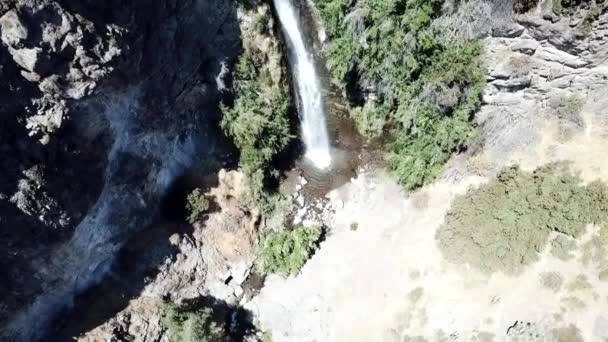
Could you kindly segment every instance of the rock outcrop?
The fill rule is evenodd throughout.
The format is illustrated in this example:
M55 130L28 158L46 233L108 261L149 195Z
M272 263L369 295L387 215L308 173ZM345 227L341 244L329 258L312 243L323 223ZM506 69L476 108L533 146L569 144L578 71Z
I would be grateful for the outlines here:
M164 339L166 328L161 321L163 301L179 303L185 300L204 298L213 298L232 314L238 315L238 304L245 294L246 280L250 274L256 255L256 248L258 243L259 215L243 209L239 201L242 196L243 176L240 172L221 170L217 176L217 184L206 193L212 204L210 212L189 228L172 230L169 223L163 223L132 238L124 248L117 261L122 266L115 268L115 276L94 287L77 302L77 310L66 319L60 332L54 339L77 338L82 341L125 339L140 341L156 341ZM141 282L141 288L134 292L133 285ZM108 301L115 303L108 305Z
M597 105L587 101L587 97L604 89L608 83L607 65L608 49L608 12L603 12L591 24L591 29L583 30L578 24L585 13L569 16L556 17L551 14L551 1L540 1L536 8L527 13L514 15L501 21L501 25L494 27L491 36L486 39L486 64L488 68L488 84L484 98L484 104L476 117L487 133L485 137L485 148L488 153L505 156L513 154L536 141L539 128L549 120L560 120L560 126L572 126L580 131L584 128L584 120L580 116L582 107L586 106L592 113Z
M8 0L0 2L0 98L0 142L2 179L0 183L0 220L2 227L1 249L6 257L0 263L3 280L0 286L0 340L32 341L41 339L49 330L57 314L68 307L75 295L102 279L113 266L114 257L129 238L156 219L161 200L176 178L194 164L214 160L226 144L217 128L224 76L241 48L235 3L215 0L168 1L156 3L137 1Z

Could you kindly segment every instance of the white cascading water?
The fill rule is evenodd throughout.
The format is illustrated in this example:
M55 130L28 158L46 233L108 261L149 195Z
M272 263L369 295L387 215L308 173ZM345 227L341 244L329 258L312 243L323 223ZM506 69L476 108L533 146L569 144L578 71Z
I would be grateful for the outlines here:
M295 60L293 64L295 68L297 88L301 101L301 127L303 139L306 149L305 156L316 168L325 169L331 165L330 147L322 97L322 87L315 66L313 58L306 48L296 12L290 0L274 0L276 10L283 29L290 43Z

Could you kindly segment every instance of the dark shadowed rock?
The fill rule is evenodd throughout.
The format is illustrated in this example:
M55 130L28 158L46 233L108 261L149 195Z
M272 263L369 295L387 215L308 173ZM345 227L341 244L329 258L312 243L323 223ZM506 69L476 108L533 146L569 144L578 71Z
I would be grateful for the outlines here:
M105 277L116 254L129 238L157 219L160 200L174 180L194 164L213 160L226 144L217 128L218 107L222 94L217 88L216 78L227 65L231 65L240 48L240 42L235 3L218 0L196 0L153 2L145 1L21 0L0 2L0 26L2 41L0 48L0 146L0 227L0 250L5 257L0 263L0 340L34 341L43 339L58 313L68 310L74 296Z

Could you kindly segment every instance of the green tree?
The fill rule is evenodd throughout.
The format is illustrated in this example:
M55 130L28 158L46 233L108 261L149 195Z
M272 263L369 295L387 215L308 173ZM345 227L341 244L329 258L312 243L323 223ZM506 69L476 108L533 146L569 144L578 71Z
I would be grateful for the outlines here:
M195 309L187 306L179 306L172 303L165 303L163 307L163 312L162 321L167 330L167 335L170 342L217 342L225 340L225 335L224 328L215 322L212 318L213 311L209 308L199 308Z
M326 56L333 79L346 90L349 83L357 80L356 89L371 89L376 99L354 109L352 115L360 132L371 140L386 135L384 148L388 154L389 165L405 188L411 189L424 185L437 177L452 154L465 149L469 138L474 134L475 126L472 119L480 103L485 81L485 74L480 60L481 46L478 41L439 39L443 33L433 27L432 22L441 15L442 0L410 0L404 1L368 0L316 0L329 40Z
M223 114L221 126L225 133L231 137L240 151L240 165L249 180L250 196L253 202L263 204L266 197L265 188L267 181L272 175L272 162L274 157L285 149L294 137L291 132L289 113L291 106L291 99L285 80L278 81L271 76L272 71L267 69L265 58L257 58L246 51L240 58L236 66L233 89L235 100L232 106L222 106Z
M293 229L276 232L270 232L262 241L258 260L258 264L262 273L276 273L285 276L296 274L301 269L317 247L321 234L320 228L308 228L300 226Z
M206 197L203 192L201 188L196 188L187 195L186 202L186 207L188 215L188 222L192 224L198 220L204 212L205 213L209 208L209 201Z

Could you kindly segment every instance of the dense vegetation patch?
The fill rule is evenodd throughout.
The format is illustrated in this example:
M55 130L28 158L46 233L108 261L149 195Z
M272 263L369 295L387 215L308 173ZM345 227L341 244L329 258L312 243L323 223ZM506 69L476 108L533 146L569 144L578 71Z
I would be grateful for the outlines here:
M198 220L209 208L210 203L203 192L201 188L196 188L190 192L187 196L186 201L186 208L188 216L188 222L192 224Z
M308 228L300 226L290 230L276 231L269 233L261 243L260 253L258 263L260 270L264 273L274 273L286 276L297 274L312 254L317 247L321 236L321 230L318 228Z
M452 154L465 148L467 142L474 132L473 115L479 105L484 86L485 76L480 60L481 49L480 42L453 37L449 39L432 22L441 16L442 0L315 0L323 20L329 41L326 53L331 74L335 81L345 89L359 89L369 101L353 109L353 116L361 133L371 139L387 134L391 139L386 145L390 167L404 186L410 189L418 187L434 179Z
M166 303L163 307L163 312L162 321L167 330L167 335L170 342L214 342L223 341L225 335L223 327L212 319L213 310L209 308L194 308L188 305L179 306L171 303Z
M225 302L209 296L202 297L184 300L180 305L167 301L163 302L160 307L162 314L162 325L165 330L167 340L171 342L209 342L232 341L248 341L259 332L252 322L251 312L240 307L231 305Z
M254 17L251 27L243 33L244 50L237 63L233 77L234 79L232 90L235 100L230 106L223 106L223 118L221 126L225 133L232 138L240 152L240 166L249 180L250 198L252 202L263 206L266 199L265 190L270 178L276 176L272 163L274 158L285 149L293 138L289 119L291 100L286 76L283 70L283 60L278 41L269 27L270 13L268 5L249 12Z
M587 224L605 222L608 216L608 187L603 183L597 181L584 186L579 178L572 174L564 164L552 164L530 173L522 171L517 167L506 168L500 172L495 180L476 189L469 190L465 195L456 198L436 236L441 250L446 259L459 264L466 263L482 271L489 273L500 271L507 273L516 273L538 259L538 255L545 247L549 234L555 232L578 238L584 231Z

